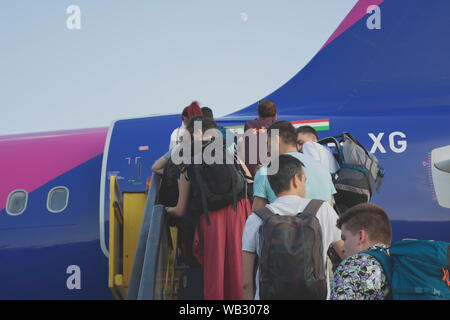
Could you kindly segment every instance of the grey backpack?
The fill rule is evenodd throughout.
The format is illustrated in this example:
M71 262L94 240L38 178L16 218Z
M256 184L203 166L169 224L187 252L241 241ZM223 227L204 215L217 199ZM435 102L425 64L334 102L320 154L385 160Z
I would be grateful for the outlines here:
M320 140L319 143L325 145L332 142L335 146L337 151L337 158L340 168L333 177L334 185L337 191L335 198L336 208L338 213L342 213L357 204L370 202L376 184L379 183L376 189L378 193L383 178L385 174L384 169L379 165L378 160L374 155L366 150L350 133L345 132L338 136L330 137Z

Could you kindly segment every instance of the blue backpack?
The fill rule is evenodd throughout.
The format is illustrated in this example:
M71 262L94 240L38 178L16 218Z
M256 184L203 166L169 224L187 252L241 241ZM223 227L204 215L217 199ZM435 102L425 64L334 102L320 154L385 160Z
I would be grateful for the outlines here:
M391 245L390 250L390 256L378 250L368 250L364 252L376 258L382 265L392 290L392 298L395 300L450 300L450 281L449 277L450 263L450 243L438 241L410 240L402 240Z

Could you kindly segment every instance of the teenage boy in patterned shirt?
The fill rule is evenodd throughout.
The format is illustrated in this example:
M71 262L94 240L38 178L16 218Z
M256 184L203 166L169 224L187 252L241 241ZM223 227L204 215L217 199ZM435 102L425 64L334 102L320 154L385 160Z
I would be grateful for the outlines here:
M381 264L372 256L362 252L366 250L381 250L389 254L389 248L392 238L392 234L391 225L388 217L384 210L373 204L365 203L353 207L340 216L337 222L337 227L341 229L341 236L344 243L341 250L346 257L340 264L334 273L333 282L330 297L331 300L378 300L389 299L391 295L391 289Z

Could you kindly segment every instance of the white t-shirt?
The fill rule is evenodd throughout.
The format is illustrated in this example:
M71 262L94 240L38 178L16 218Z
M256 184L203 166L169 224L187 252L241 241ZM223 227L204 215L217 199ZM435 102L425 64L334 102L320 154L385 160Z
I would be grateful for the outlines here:
M327 251L330 245L335 242L341 240L341 231L337 228L336 224L338 216L332 207L326 202L324 202L316 215L320 224L322 232L323 254L323 259L326 272L327 284L327 300L329 297L330 289L329 272L327 266ZM310 201L309 199L304 199L298 196L288 195L276 199L273 203L266 205L272 212L282 215L296 215L304 210ZM253 212L247 219L243 233L242 250L247 252L256 253L260 252L259 233L259 228L263 221ZM259 267L256 276L255 300L259 300Z
M309 141L304 143L302 149L302 153L310 156L325 166L329 171L333 175L339 168L338 162L336 160L329 149L327 147L320 144L316 142Z

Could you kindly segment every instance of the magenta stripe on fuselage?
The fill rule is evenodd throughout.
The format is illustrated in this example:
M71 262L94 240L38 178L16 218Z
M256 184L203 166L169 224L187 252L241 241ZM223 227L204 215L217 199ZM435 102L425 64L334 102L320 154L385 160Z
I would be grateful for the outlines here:
M7 198L11 191L18 189L24 189L29 193L35 190L39 187L87 161L103 153L108 128L95 128L91 129L72 130L29 134L5 136L0 137L0 175L1 179L0 186L0 211L5 208Z
M338 27L333 33L327 41L320 50L321 50L325 47L354 24L367 14L367 10L369 6L374 5L380 5L385 0L359 0L355 5Z

